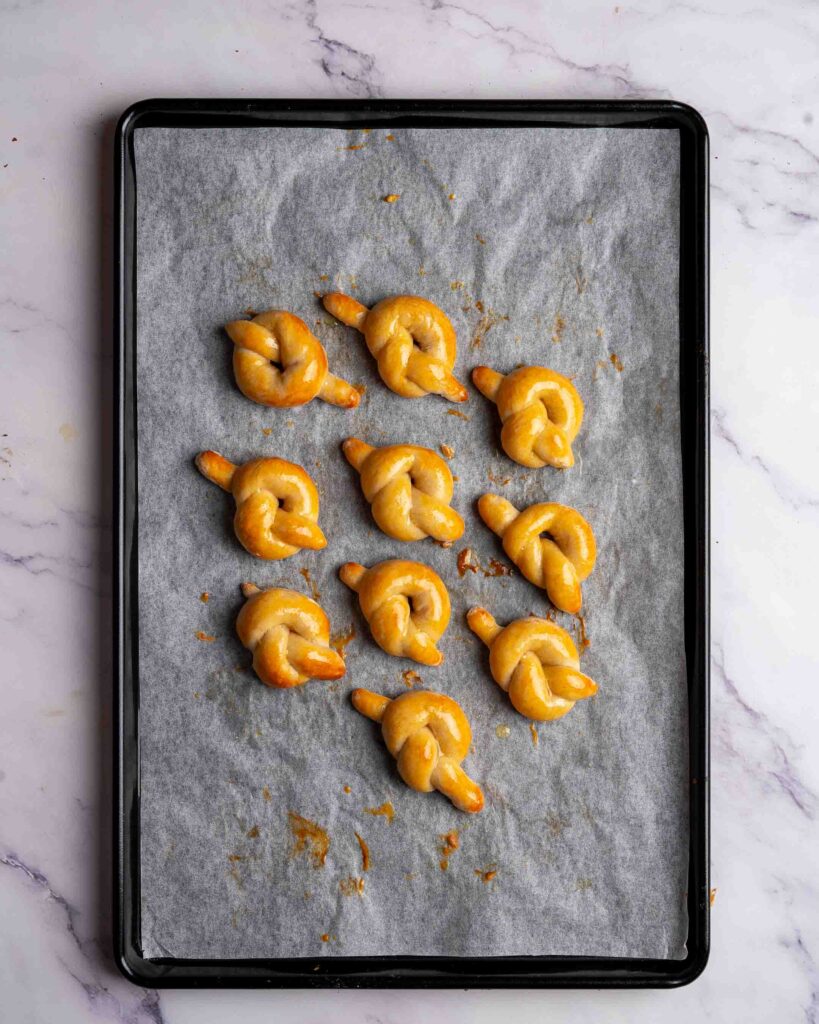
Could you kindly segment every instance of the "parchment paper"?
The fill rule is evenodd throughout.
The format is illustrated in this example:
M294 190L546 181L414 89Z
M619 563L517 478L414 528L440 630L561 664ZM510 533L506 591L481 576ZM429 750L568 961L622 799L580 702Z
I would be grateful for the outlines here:
M686 938L687 804L686 698L682 625L682 524L677 355L678 145L677 132L646 130L256 130L140 130L135 133L138 198L139 669L141 760L142 938L145 956L220 958L394 954L469 955L549 954L680 958ZM545 595L520 577L458 576L456 555L470 545L484 567L503 550L474 511L477 497L492 489L519 506L550 499L576 506L592 523L600 550L596 568L582 589L590 644L581 661L601 690L557 723L538 725L539 743L488 673L487 649L465 628L464 611L481 602L502 622L550 608ZM386 390L359 334L330 320L313 293L337 288L369 304L394 293L418 293L441 305L457 328L459 379L481 362L506 371L523 362L547 365L574 378L587 409L572 471L524 470L502 454L496 409L470 386L470 402L457 408L436 396L409 402ZM464 816L440 795L414 793L401 783L377 727L352 710L348 693L356 684L397 696L408 668L461 703L474 729L474 751L464 764L488 795L483 814ZM373 443L408 442L454 448L455 504L467 521L464 539L447 551L430 541L404 545L379 533L339 444L352 434ZM319 488L327 549L273 564L246 555L232 534L233 499L197 474L192 457L208 447L235 460L275 454L305 465ZM277 693L259 684L234 633L242 580L309 591L307 569L336 632L354 626L345 679ZM368 388L359 409L350 413L316 401L299 410L275 411L249 402L234 385L225 321L272 307L302 315L325 344L332 371ZM373 643L353 595L336 577L342 561L373 563L391 556L424 561L444 578L453 601L443 666L433 670L387 656ZM323 867L295 850L288 811L319 823L331 840ZM441 870L440 836L455 827L461 844ZM369 845L372 867L364 873L356 831ZM388 800L395 820L366 813ZM559 614L558 622L577 635L576 620Z

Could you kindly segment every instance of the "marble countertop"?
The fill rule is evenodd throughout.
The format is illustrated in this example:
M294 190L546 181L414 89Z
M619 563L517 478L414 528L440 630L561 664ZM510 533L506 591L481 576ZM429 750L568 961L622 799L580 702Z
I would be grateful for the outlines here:
M494 1021L513 1012L518 1021L742 1021L819 1020L819 888L816 881L819 752L810 753L819 711L819 659L813 641L819 536L816 328L819 316L819 8L808 0L756 5L738 1L556 4L377 0L370 2L215 0L207 4L24 1L0 5L0 633L4 738L0 753L0 1002L4 1019L34 1022L183 1022L343 1020L410 1024L443 1014L453 1024ZM210 992L137 990L118 976L110 961L109 893L112 339L110 298L112 142L115 119L133 100L155 96L671 98L693 104L709 123L712 151L712 294L713 906L711 963L699 981L679 992Z

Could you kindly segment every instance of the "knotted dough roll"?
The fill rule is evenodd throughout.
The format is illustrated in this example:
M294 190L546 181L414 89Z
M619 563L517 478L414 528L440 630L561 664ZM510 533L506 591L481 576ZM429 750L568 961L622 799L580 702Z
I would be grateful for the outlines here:
M359 404L360 394L353 386L329 372L326 351L301 318L287 311L271 310L262 313L249 320L239 320L226 323L225 330L234 344L233 365L236 382L243 394L254 402L280 408L302 406L317 397L326 402L346 408L354 408Z
M467 612L468 627L490 648L490 670L495 681L509 696L511 703L520 714L538 721L554 720L568 713L577 701L597 693L597 684L581 672L578 652L570 635L558 625L546 619L533 616L516 620L502 628L487 609L476 607Z
M385 652L394 656L410 658L425 665L438 666L445 657L435 646L446 629L450 616L450 599L444 583L432 569L420 563L402 560L387 560L368 569L357 563L346 563L338 570L341 580L358 594L361 610L368 622L374 639Z
M367 501L371 503L373 517L382 531L397 540L414 541L429 537L448 544L461 537L464 530L463 519L449 506L453 493L452 473L442 458L430 449L408 444L393 445L376 448L356 438L348 438L341 447L348 461L361 474L361 486Z
M362 714L381 725L385 745L396 759L399 773L406 784L415 791L428 792L439 790L460 810L476 814L484 807L483 791L460 767L469 750L471 739L471 727L459 704L447 696L429 691L415 691L404 693L393 700L364 689L355 689L351 696L354 707Z
M496 404L502 421L501 443L506 455L523 466L537 468L547 465L562 469L574 466L574 456L571 445L582 423L584 408L580 395L569 379L547 368L532 366L521 367L505 376L485 366L479 366L472 371L473 383L485 396Z
M233 495L237 506L234 522L236 536L247 551L258 558L276 560L288 557L305 548L317 550L325 547L327 541L317 522L319 511L319 496L313 481L302 467L278 458L263 458L250 461L238 467L215 451L205 451L196 456L196 466L205 477Z
M328 618L318 603L298 592L282 588L260 589L252 583L244 583L241 591L247 599L237 617L236 628L240 641L253 654L253 667L262 682L271 687L289 688L301 685L310 679L335 680L345 675L345 663L341 656L330 647L330 626Z
M545 590L553 604L558 608L572 614L579 612L582 606L581 582L589 576L596 561L596 543L591 527L581 514L571 507L556 503L533 504L521 512L505 498L494 494L483 494L478 503L478 511L485 524L501 537L505 552L530 582Z
M339 320L363 333L369 351L377 359L379 374L390 389L403 397L418 398L430 393L438 394L454 402L467 401L467 389L452 374L456 353L456 335L451 323L443 311L427 300L416 296L402 295L383 299L370 309L343 293L329 293L322 298L325 308Z

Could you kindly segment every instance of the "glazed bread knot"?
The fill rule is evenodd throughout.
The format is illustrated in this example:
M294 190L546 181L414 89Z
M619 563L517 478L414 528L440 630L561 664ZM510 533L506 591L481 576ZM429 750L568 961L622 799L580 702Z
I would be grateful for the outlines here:
M399 657L406 657L429 666L439 665L445 656L435 646L449 624L450 602L446 587L438 575L429 567L412 561L387 560L368 569L357 563L345 563L339 570L340 579L358 594L361 610L368 622L375 642L387 653Z
M303 548L320 549L326 546L326 538L317 523L319 511L319 497L314 483L302 467L278 458L255 459L238 467L213 450L199 453L195 460L197 467L205 477L233 495L237 505L234 521L235 535L246 550L258 558L273 560L289 557Z
M579 512L565 505L554 503L535 504L520 512L506 499L494 494L484 494L478 501L478 511L485 524L501 537L504 550L529 581L546 591L554 606L573 615L582 608L581 582L587 578L594 567L596 556L596 543L591 527Z
M453 402L464 402L469 397L466 389L452 374L456 353L456 335L451 323L442 310L425 299L407 295L385 298L369 309L350 297L340 293L329 293L322 298L325 308L339 320L363 333L368 349L377 361L380 375L389 389L406 398L418 398L430 393L439 394Z
M268 687L289 688L301 685L311 679L336 680L345 674L345 665L340 655L330 647L330 626L326 615L317 603L304 595L288 589L276 588L261 590L252 583L244 583L241 589L247 600L238 614L236 629L241 643L252 652L254 671Z
M277 407L291 407L304 405L316 397L334 405L350 408L357 406L360 400L359 392L345 381L328 372L327 356L322 345L300 318L286 311L271 310L255 316L252 320L237 320L226 324L225 329L234 345L233 364L237 385L244 395L257 403Z
M484 808L483 790L461 769L461 763L468 753L471 741L471 730L468 720L458 703L444 695L427 691L406 692L393 700L364 689L354 689L351 696L354 707L365 716L382 725L382 736L391 754L396 758L399 775L410 788L423 792L439 790L460 810L474 813Z
M539 469L545 465L563 469L571 467L575 462L571 445L582 423L584 407L581 398L571 381L550 369L539 367L522 367L505 376L485 366L479 366L472 371L473 384L490 400L496 404L502 421L501 444L507 455L522 466Z
M453 477L444 460L431 450L423 447L402 444L375 448L356 438L348 438L341 447L348 461L360 473L362 490L372 509L373 517L382 531L392 538L403 541L415 541L429 537L448 544L461 537L465 526L459 514L450 507L453 491Z
M466 614L469 627L489 648L491 673L496 682L509 696L511 703L520 714L538 721L554 720L568 713L577 701L595 694L598 688L595 682L579 671L579 657L576 647L569 634L556 624L540 617L529 617L513 621L503 628L485 608L473 608Z

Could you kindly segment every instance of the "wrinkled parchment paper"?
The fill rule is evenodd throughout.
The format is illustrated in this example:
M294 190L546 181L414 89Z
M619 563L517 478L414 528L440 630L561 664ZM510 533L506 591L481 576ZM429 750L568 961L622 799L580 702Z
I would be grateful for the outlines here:
M394 954L467 955L547 954L675 958L684 955L687 854L686 701L682 624L682 522L677 360L678 144L676 132L645 130L251 130L137 130L138 254L139 669L141 760L142 938L145 956L220 958ZM457 575L456 555L469 545L483 566L506 557L475 511L476 498L492 489L519 505L552 499L577 507L593 525L600 554L583 590L589 645L581 662L601 690L557 723L529 727L489 675L487 651L463 622L466 609L481 602L502 622L550 608L546 596L519 576ZM332 321L314 295L334 288L370 304L393 293L418 293L441 305L457 328L459 378L482 362L507 371L522 362L547 365L574 378L587 410L572 471L524 470L501 453L497 412L472 387L467 405L399 398L382 385L360 335ZM439 794L415 794L401 783L377 727L352 710L348 692L357 684L394 696L406 691L407 669L460 702L472 723L475 749L464 764L488 795L483 814L464 816ZM351 434L372 442L452 446L456 506L467 521L464 539L447 551L430 541L403 545L379 533L339 444ZM245 554L232 533L233 500L196 473L192 457L210 447L237 461L275 454L305 465L319 488L327 549L268 564ZM325 344L332 371L367 389L358 411L344 411L316 401L301 409L276 411L248 402L235 387L225 321L272 307L302 315ZM337 633L353 628L344 680L279 692L261 686L233 632L243 579L311 592L308 574ZM346 559L370 564L391 556L426 561L444 578L453 601L443 666L433 670L387 656L372 642L353 595L335 575ZM289 811L324 828L330 843L324 863L309 841L298 851ZM442 859L441 836L457 828L459 848ZM356 831L369 846L371 865L365 873ZM578 637L578 622L562 613L557 621ZM366 811L391 802L395 820Z

